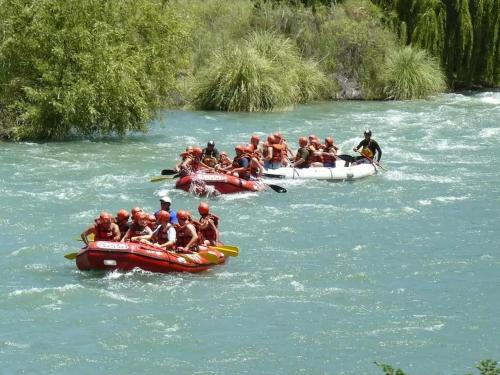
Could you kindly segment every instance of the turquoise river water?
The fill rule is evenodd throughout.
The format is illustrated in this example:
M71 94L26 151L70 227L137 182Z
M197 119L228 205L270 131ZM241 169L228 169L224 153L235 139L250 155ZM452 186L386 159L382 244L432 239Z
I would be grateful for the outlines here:
M302 106L288 112L273 114L240 114L170 111L152 125L149 134L131 135L124 140L72 141L61 143L0 143L0 266L0 374L315 374L383 374L372 362L388 363L413 375L466 374L480 359L500 359L500 92L487 92L472 95L450 94L432 101L396 102L342 102ZM172 181L155 184L148 181L163 168L172 168L180 151L188 144L203 144L213 138L220 150L229 150L255 133L263 136L279 129L295 148L299 135L333 135L345 153L358 143L365 128L371 128L383 151L382 164L388 171L354 182L296 181L271 181L289 189L285 195L270 191L213 198L208 202L221 219L221 240L240 246L240 257L202 274L154 274L138 270L131 272L81 272L62 255L78 249L82 244L75 239L100 211L142 206L151 211L159 207L158 196L168 192L175 207L195 212L200 199L174 189Z

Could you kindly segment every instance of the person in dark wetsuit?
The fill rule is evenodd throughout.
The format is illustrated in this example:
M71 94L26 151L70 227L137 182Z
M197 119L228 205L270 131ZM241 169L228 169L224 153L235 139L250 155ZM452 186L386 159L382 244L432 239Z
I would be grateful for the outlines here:
M207 147L202 150L201 161L208 166L214 168L217 163L219 160L219 156L220 158L219 152L215 147L215 142L212 140L207 143Z
M372 130L364 130L364 139L359 143L357 147L353 148L353 151L361 153L361 155L354 158L354 164L361 163L368 163L376 161L378 163L380 160L382 155L382 151L378 143L373 139L371 139L372 134ZM361 148L361 151L358 150Z

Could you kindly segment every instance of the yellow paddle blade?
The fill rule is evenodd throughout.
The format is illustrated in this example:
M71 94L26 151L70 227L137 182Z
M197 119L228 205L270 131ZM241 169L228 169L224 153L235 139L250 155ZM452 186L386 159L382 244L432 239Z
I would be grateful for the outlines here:
M232 245L228 245L224 244L225 245L218 245L218 247L225 248L231 250L235 250L233 251L239 252L239 247L237 246Z
M70 252L72 253L68 253L63 256L67 259L72 260L76 259L78 253L76 252Z
M210 248L214 249L221 252L225 255L227 256L231 256L235 257L238 256L239 252L238 250L231 249L224 246L210 246Z
M215 264L219 263L219 257L215 254L214 254L207 252L198 252L199 256L200 256L208 261L213 264Z

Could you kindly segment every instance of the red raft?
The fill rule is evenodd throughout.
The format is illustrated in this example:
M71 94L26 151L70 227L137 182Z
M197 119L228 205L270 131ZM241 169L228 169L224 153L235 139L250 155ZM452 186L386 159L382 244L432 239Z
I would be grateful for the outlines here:
M204 271L216 265L225 263L226 259L224 254L214 249L203 250L199 253L185 254L181 254L169 251L165 251L154 246L131 242L96 241L91 243L79 252L76 258L76 265L81 270L113 270L117 269L126 271L138 268L148 271L161 273L176 272L184 272L195 273ZM216 254L217 263L208 260L203 257L203 253L209 253L213 259Z
M198 172L179 178L176 183L176 188L199 195L209 195L228 194L244 192L254 192L266 190L266 185L260 181L249 181L230 175L218 173L212 173Z

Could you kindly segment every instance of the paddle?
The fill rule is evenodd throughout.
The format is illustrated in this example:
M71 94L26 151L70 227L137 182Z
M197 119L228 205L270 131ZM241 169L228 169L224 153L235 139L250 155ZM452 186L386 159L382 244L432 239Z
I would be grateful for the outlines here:
M224 245L221 245L217 246L209 246L209 248L211 248L221 252L225 255L234 257L238 256L239 252L239 248L235 246Z
M383 170L387 171L387 169L385 168L376 161L373 159L363 154L358 150L356 151L365 158L369 160L372 164L376 165L382 169Z
M177 173L173 175L171 175L155 176L151 177L150 182L158 182L169 179L173 179L179 177L180 175L181 174Z
M287 191L288 190L278 185L270 184L265 184L268 186L276 192L279 193L286 193Z
M172 254L176 256L180 256L189 261L192 262L200 264L199 260L196 258L199 257L203 258L208 261L212 264L218 264L219 262L219 257L215 254L214 254L207 252L203 252L195 253L197 252L189 253L182 253L172 252Z
M170 169L164 169L161 171L161 175L174 175L178 173L179 173L179 171Z
M70 252L72 253L68 253L64 255L65 258L69 260L73 260L77 258L78 252Z

